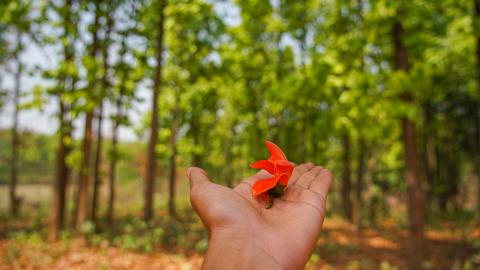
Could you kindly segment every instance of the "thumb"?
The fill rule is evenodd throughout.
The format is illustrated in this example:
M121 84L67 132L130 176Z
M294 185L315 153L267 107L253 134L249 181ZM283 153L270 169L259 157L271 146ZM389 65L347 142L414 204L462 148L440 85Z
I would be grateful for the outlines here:
M197 213L204 222L204 223L208 225L207 219L208 208L210 204L209 193L208 186L212 184L208 178L207 173L203 169L196 167L191 167L187 169L187 175L189 179L190 189L190 199L192 206Z
M202 169L197 167L191 167L187 169L187 175L189 179L191 193L193 193L199 188L212 182L208 179L207 173Z

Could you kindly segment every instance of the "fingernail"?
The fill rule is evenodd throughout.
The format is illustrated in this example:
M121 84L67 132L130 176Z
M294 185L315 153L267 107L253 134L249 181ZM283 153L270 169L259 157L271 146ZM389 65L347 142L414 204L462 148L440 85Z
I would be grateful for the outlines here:
M188 177L190 177L190 175L192 170L191 166L190 168L188 168L186 172Z

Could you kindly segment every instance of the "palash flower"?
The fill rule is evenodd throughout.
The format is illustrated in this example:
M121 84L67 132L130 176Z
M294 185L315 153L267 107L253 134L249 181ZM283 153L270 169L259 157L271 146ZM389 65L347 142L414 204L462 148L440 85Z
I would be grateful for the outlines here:
M269 141L264 141L271 155L267 160L260 160L250 165L253 169L263 169L274 176L270 178L261 179L254 183L252 187L252 193L254 197L258 197L266 201L265 208L270 208L273 204L273 198L279 197L283 194L293 170L293 167L287 159L281 148Z

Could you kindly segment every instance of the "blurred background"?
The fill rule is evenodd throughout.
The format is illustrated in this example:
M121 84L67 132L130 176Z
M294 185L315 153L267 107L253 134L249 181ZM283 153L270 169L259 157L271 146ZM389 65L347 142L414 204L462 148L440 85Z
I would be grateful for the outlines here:
M0 6L0 269L197 269L207 246L207 235L190 206L185 169L192 165L204 168L215 182L229 186L254 173L249 164L268 155L262 141L271 140L283 148L289 159L297 163L310 161L333 170L335 178L329 198L327 218L317 246L306 268L312 269L480 269L480 0L321 0L248 0L242 1L192 0L2 0Z

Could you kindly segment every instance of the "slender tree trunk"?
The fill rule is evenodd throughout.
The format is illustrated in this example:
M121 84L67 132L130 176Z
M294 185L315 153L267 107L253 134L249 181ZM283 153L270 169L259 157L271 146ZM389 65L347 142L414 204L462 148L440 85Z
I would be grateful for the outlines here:
M434 202L434 190L436 183L437 160L435 148L435 142L434 137L435 133L432 129L434 128L430 124L433 120L433 112L431 108L432 107L431 103L427 101L423 105L423 119L426 126L424 127L423 138L424 149L422 149L423 155L422 154L423 162L423 174L427 184L428 184L428 187L425 191L426 203L425 207L428 209L427 214L432 208L432 202Z
M423 261L425 253L424 240L424 222L425 217L424 200L424 195L418 174L417 162L416 130L415 123L406 117L402 119L402 123L405 161L405 176L407 184L407 196L408 212L410 224L410 243L408 263L411 269L421 269L421 265ZM397 20L393 26L393 34L395 65L395 69L407 72L410 69L407 49L402 41L403 31L402 24ZM413 99L409 93L405 92L401 97L405 102L412 103Z
M370 150L371 152L371 157L368 162L367 168L368 174L367 174L369 178L367 181L368 181L369 185L373 186L374 185L376 181L377 167L377 149L375 145L374 144ZM375 195L371 195L369 205L369 216L371 225L376 225L375 212Z
M152 96L152 114L150 136L147 159L147 164L144 194L144 220L150 220L153 216L153 197L155 186L154 186L156 170L156 156L155 149L158 138L158 98L160 91L162 72L163 37L164 33L164 11L166 4L166 0L162 0L160 4L158 27L157 30L157 45L156 66L153 89Z
M430 136L427 137L426 146L427 176L430 185L431 185L429 189L430 196L429 197L433 199L433 190L436 180L436 176L435 171L436 173L437 160L435 148L435 144L434 139Z
M72 129L72 124L69 115L70 107L63 101L63 94L68 91L73 91L75 84L74 78L69 77L65 74L59 83L63 85L63 87L58 95L59 109L58 118L59 116L59 133L57 154L55 180L54 185L54 191L49 232L50 241L57 241L59 232L64 226L65 218L66 194L68 182L70 174L70 169L67 164L66 159L70 151L70 147L66 142L71 137ZM72 5L72 0L65 0L65 4L66 13L63 18L64 22L65 38L67 38L68 32L67 30L71 24L70 10ZM73 47L65 45L63 49L64 56L64 60L66 63L73 61L74 55Z
M75 224L77 229L87 220L88 206L89 197L90 177L90 157L92 141L92 132L93 112L87 112L83 139L82 149L83 155L79 175L77 195L77 203Z
M67 180L66 176L68 173L68 168L65 160L67 153L67 148L65 144L65 131L66 127L64 118L66 113L65 110L65 106L60 97L59 105L60 109L59 115L60 121L59 143L57 153L57 163L56 176L54 190L54 199L52 209L52 217L50 229L50 240L55 241L58 239L58 233L60 229L62 229L64 221L64 214L66 190L66 184Z
M97 223L97 215L99 196L99 190L101 186L102 181L101 174L102 152L103 139L102 132L103 116L104 104L103 100L105 97L109 87L108 75L109 65L108 63L109 59L109 51L110 37L111 31L113 27L113 20L111 15L111 11L112 5L108 4L107 3L105 12L107 21L106 24L106 31L104 41L102 48L103 73L102 78L102 85L98 115L97 120L97 143L95 156L94 171L94 184L92 204L92 212L91 214L93 222Z
M91 159L92 137L92 133L94 113L95 108L93 107L87 109L85 120L84 134L83 138L82 149L83 155L79 171L78 189L77 193L76 224L77 229L88 219L88 211L91 181ZM95 1L95 18L92 30L92 35L93 37L90 56L95 59L97 58L97 53L99 49L98 32L100 20L100 5L99 1ZM89 83L89 91L94 94L89 96L95 103L94 97L98 88L97 87L96 70L93 70L94 74L94 78Z
M351 172L350 153L351 149L350 142L350 138L348 135L344 135L342 139L343 153L343 160L342 191L342 202L343 206L344 214L347 220L351 222L352 220L352 211L351 188Z
M357 180L355 187L355 201L354 205L355 207L353 217L355 226L357 231L361 231L362 227L362 218L361 213L362 215L363 198L362 193L364 184L365 160L365 155L366 147L363 138L360 138L358 143L359 149L358 157Z
M99 197L99 191L101 184L101 164L102 154L101 156L103 139L102 133L103 111L103 102L100 102L97 119L97 133L96 137L97 141L95 156L94 167L94 171L93 192L92 203L91 214L92 220L95 224L97 221L97 212Z
M480 0L474 0L475 2L474 6L475 10L475 14L474 21L475 22L474 29L477 34L476 39L477 46L476 48L477 68L476 72L477 86L477 90L479 97L477 100L476 128L476 147L475 172L477 180L477 219L480 224L480 35L478 34L480 30L478 28L480 21Z
M113 226L114 220L115 207L116 187L116 168L118 160L117 141L118 143L118 130L122 122L123 115L122 106L122 99L125 93L125 83L127 79L127 73L122 68L122 78L120 83L120 87L119 95L116 101L116 115L114 118L114 124L112 128L112 137L110 154L109 173L109 194L107 216L108 223ZM125 55L126 49L125 36L122 42L122 46L120 50L120 58L122 62Z
M17 69L15 74L14 97L14 107L13 122L11 140L11 162L10 166L11 172L11 176L9 189L10 201L10 207L11 215L15 217L18 213L20 201L17 196L16 192L18 177L18 151L20 140L19 142L18 128L19 108L21 85L21 79L22 67L21 62L19 58L19 52L15 52L15 60L17 65ZM18 31L17 38L17 47L19 51L21 47L21 35Z
M355 189L354 205L353 220L357 231L362 231L362 221L363 199L362 192L363 194L364 186L365 162L366 148L365 141L361 134L360 134L358 140L357 173ZM364 4L362 0L357 0L356 10L357 10L359 18L358 25L357 27L362 31L364 27L363 8ZM360 70L363 74L365 71L365 64L364 57L362 54L360 57ZM368 94L367 87L361 88ZM362 46L361 51L365 50ZM359 129L359 134L361 132Z
M195 116L192 116L190 120L191 132L193 139L194 146L196 147L200 144L200 140L199 135L200 137L200 132L199 128L198 121L199 118ZM195 151L192 155L192 165L196 167L202 167L202 158L201 154Z
M193 141L195 146L196 147L200 145L200 130L198 122L198 116L194 116L191 118L190 125L191 123ZM192 165L196 167L202 167L202 163L203 163L201 154L195 151L192 155Z
M117 116L114 123L112 133L112 141L110 157L109 172L109 195L107 215L108 224L113 225L114 217L114 205L116 192L115 188L116 178L116 166L118 158L117 147L117 143L118 129L120 125L120 118L122 117L121 104L120 98L117 102L116 108L117 112Z
M177 146L177 141L178 123L179 97L179 93L176 93L176 102L173 112L171 131L172 132L171 141L171 147L172 153L170 157L169 183L169 197L168 201L169 211L170 216L176 216L175 198L176 178L176 168Z

